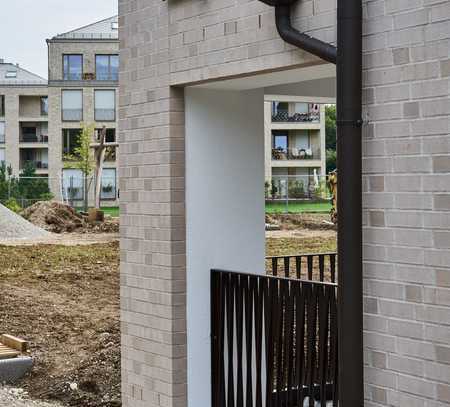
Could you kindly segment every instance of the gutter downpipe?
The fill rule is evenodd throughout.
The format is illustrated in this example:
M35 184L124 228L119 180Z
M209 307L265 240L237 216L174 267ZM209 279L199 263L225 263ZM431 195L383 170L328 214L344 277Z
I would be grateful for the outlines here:
M363 297L362 260L362 123L362 0L337 0L337 48L331 45L300 32L291 25L291 6L298 0L259 0L275 8L276 25L280 36L287 42L315 55L328 62L336 64L337 68L337 146L338 192L337 196L338 218L338 268L339 272L338 295L339 334L338 340L339 352L339 407L364 407L363 350Z

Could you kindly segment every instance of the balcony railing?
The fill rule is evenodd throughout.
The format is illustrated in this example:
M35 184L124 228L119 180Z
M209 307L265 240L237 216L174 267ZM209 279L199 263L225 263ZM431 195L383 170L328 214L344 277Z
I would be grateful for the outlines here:
M62 119L65 121L81 121L83 117L83 110L81 109L63 109L62 112Z
M279 256L266 257L266 270L267 274L275 276L282 276L288 278L304 279L311 281L329 282L334 283L337 281L337 252L330 253L321 253Z
M117 81L119 80L118 73L101 73L97 72L96 75L96 80L99 81Z
M20 138L20 142L23 143L48 143L48 135L22 135Z
M215 407L255 406L294 406L298 407L319 405L337 407L338 403L337 292L336 284L296 279L213 270L211 276L211 341L212 403Z
M290 122L294 123L313 122L320 122L320 112L298 113L290 114L286 111L272 112L272 122Z
M95 109L95 120L98 121L115 121L115 109Z
M36 169L44 169L44 170L48 169L48 162L39 161L31 160L24 160L26 161L21 161L20 166L21 170L22 169L24 168L26 163L32 163Z
M79 81L82 79L83 75L82 73L77 73L65 72L64 75L63 79L69 81Z
M315 148L313 149L301 149L295 148L283 149L277 148L272 150L272 159L275 160L320 160L320 149Z

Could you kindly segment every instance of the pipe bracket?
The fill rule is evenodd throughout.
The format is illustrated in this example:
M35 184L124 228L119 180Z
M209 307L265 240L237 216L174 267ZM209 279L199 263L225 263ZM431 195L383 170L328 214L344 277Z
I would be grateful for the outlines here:
M358 127L362 127L364 123L363 119L358 119L356 120L336 120L336 125L339 126L349 126Z

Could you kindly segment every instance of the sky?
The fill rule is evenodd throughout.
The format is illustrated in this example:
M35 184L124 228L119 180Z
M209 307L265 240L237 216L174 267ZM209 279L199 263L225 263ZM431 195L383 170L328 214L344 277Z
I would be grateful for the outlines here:
M2 7L2 22L0 26L0 57L7 62L17 63L22 67L47 79L47 45L45 40L54 36L109 17L117 14L118 0L74 0L70 1L60 0L15 0L6 2Z

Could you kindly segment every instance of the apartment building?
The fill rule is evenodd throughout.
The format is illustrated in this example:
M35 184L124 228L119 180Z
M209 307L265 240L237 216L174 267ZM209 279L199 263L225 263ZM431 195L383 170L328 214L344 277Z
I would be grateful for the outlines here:
M15 176L19 175L26 161L34 162L38 176L48 177L50 189L57 199L69 201L75 205L81 204L84 194L84 183L81 171L73 168L67 157L74 152L83 123L96 128L93 142L102 128L106 126L106 142L114 144L116 140L117 118L116 112L118 92L118 20L116 16L69 32L58 35L48 40L48 80L25 70L17 65L0 61L0 161L4 161L11 166ZM107 150L102 178L101 197L104 205L115 205L118 197L117 169L118 149L112 144ZM93 180L90 180L90 198L93 203Z
M266 180L275 177L306 177L326 175L325 132L325 103L319 103L313 99L286 96L282 98L266 96L264 113L265 117L265 172Z
M116 142L117 121L118 73L119 63L118 20L115 16L69 32L58 35L48 40L48 54L49 132L51 140L49 147L49 173L52 190L59 192L63 199L75 203L82 201L84 184L81 171L71 168L66 156L73 154L81 128L81 124L94 125L97 133L105 126L107 130L106 142L112 143ZM103 172L101 194L102 200L113 204L118 197L117 178L117 148L108 146ZM93 197L93 188L90 188L91 200Z
M24 69L18 65L0 60L0 162L5 162L11 166L14 174L18 175L26 161L34 161L37 174L44 176L48 175L49 156L48 151L49 146L48 127L48 94L47 81L43 78Z

